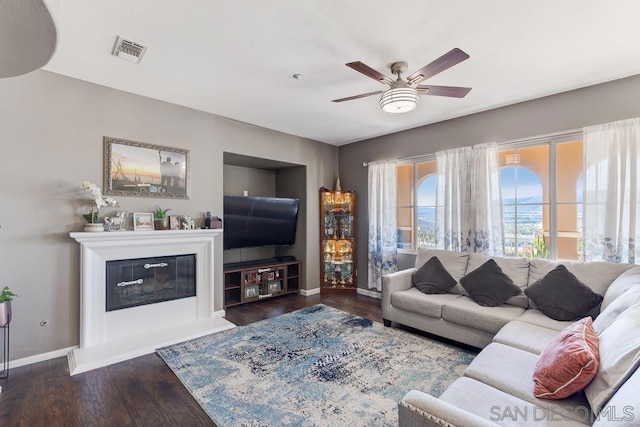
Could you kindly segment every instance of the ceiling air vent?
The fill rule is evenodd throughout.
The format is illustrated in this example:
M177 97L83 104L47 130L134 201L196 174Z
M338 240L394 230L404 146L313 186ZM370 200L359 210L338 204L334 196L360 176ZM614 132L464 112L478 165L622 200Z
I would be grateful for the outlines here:
M114 49L112 53L113 55L125 60L136 63L139 63L146 52L147 51L147 47L133 41L127 40L120 36L118 36Z

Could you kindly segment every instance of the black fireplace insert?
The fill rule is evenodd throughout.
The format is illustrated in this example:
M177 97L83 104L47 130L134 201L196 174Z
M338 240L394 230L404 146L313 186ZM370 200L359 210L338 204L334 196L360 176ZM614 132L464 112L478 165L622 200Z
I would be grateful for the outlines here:
M106 261L106 311L108 311L196 296L196 279L195 254L184 255L120 260Z

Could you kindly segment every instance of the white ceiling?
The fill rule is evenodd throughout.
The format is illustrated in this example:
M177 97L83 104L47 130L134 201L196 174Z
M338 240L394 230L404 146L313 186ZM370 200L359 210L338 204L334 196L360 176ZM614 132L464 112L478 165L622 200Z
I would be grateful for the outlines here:
M406 0L399 2L376 0L91 0L46 0L58 28L58 47L45 70L334 145L340 145L640 73L640 2L636 0L535 0L524 1L502 0ZM358 60L390 76L389 64L405 60L411 73L457 46L469 54L471 58L422 83L438 85L469 86L474 89L463 99L423 96L418 108L410 113L390 115L379 110L378 95L338 104L330 100L387 88L383 85L343 65ZM140 65L126 62L111 55L118 34L149 47ZM304 74L302 81L291 78L294 73Z

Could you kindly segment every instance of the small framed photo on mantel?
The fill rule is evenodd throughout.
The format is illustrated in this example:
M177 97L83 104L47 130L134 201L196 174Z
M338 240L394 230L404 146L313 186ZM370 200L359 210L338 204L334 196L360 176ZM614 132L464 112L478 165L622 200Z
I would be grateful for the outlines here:
M154 222L153 213L133 213L133 225L134 231L154 230Z
M169 218L169 229L172 230L180 230L181 228L181 217L177 215L171 215L167 218Z

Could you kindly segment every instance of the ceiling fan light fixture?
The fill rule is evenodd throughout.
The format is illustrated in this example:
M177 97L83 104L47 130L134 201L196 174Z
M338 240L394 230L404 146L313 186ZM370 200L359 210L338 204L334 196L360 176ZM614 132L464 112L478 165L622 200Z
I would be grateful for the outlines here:
M414 88L408 87L401 87L397 88L392 88L382 93L380 100L380 106L383 111L389 113L405 113L414 110L418 105L420 98L418 91Z

